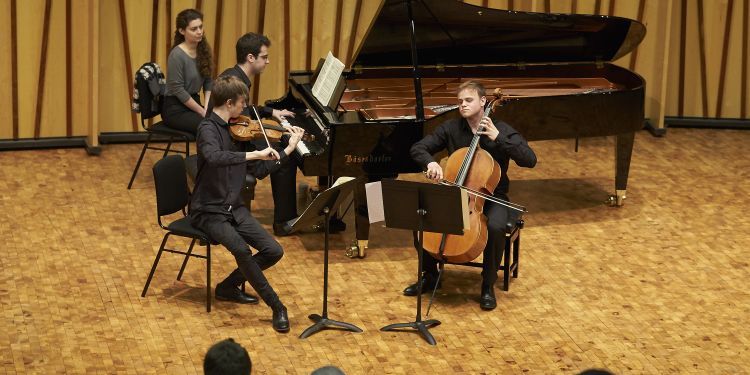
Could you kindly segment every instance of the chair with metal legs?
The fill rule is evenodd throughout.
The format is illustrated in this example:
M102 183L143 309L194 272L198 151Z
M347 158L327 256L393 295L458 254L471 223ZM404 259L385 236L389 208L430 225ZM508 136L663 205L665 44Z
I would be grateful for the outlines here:
M206 270L206 311L211 312L211 246L219 244L212 240L208 235L192 226L186 212L186 208L189 202L189 193L184 158L180 155L170 155L156 162L153 168L157 207L157 220L160 227L166 231L143 289L141 297L145 297L163 251L184 255L185 257L177 277L180 281L189 258L193 257L205 259L207 263ZM191 242L187 251L166 248L167 241L171 235L190 238ZM165 226L162 222L162 216L170 215L182 211L183 216ZM194 254L193 251L196 241L206 246L206 255Z

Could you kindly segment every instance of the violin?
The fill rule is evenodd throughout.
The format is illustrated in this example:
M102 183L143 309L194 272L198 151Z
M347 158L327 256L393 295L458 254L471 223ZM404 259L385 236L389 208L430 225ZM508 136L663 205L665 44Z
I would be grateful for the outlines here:
M423 249L439 260L444 260L454 263L465 263L476 259L483 251L486 246L488 238L487 217L482 213L486 197L491 196L498 184L501 177L501 168L488 152L479 147L480 134L476 132L469 146L454 151L449 157L444 173L444 183L456 186L466 190L478 193L469 195L469 228L461 235L424 232ZM496 89L491 100L485 109L484 117L489 116L490 112L502 98L500 90Z
M245 141L260 140L264 139L264 131L270 142L279 142L283 134L286 130L284 128L274 121L265 119L259 121L251 119L249 116L241 115L236 118L230 119L229 123L230 127L230 132L233 138L238 141Z

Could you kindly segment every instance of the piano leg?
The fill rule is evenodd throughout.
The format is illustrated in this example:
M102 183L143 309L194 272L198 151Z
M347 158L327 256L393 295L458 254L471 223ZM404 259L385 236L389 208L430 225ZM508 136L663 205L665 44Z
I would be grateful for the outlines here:
M626 197L626 190L630 164L634 142L635 132L627 133L616 135L615 156L615 169L616 173L615 180L615 186L616 192L614 196L610 196L609 203L613 206L622 206Z
M369 239L369 221L365 188L365 183L368 182L366 178L361 178L356 184L354 188L354 203L355 223L356 241L345 254L351 258L361 258L365 257Z
M356 184L354 190L354 203L355 222L356 242L347 250L346 255L351 258L357 257L361 258L365 257L369 241L369 232L370 227L365 188L365 183L379 181L386 178L396 178L397 174L387 175L369 176L361 177Z

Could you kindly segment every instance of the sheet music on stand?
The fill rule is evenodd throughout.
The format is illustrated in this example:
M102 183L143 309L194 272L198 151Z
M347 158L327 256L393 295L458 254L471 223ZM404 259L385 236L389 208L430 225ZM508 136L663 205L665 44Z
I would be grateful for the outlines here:
M313 85L312 92L316 99L323 105L329 105L330 102L336 90L343 72L345 65L329 51L329 52Z
M366 197L368 210L368 217L370 224L378 222L385 221L386 219L383 197L383 190L381 181L378 181L365 184ZM467 191L463 189L460 189L462 218L464 226L463 229L467 231L470 227L469 208L468 204L469 200ZM416 202L403 202L404 205L417 204ZM431 185L426 183L425 183L425 185Z
M287 223L296 230L300 227L296 225L299 221L301 219L316 215L315 210L318 209L311 204L305 208L302 214L295 218L287 222ZM354 177L343 176L338 178L337 178L333 185L329 188L333 188L343 184L351 181L355 179ZM340 198L344 201L348 200L348 196L343 196Z

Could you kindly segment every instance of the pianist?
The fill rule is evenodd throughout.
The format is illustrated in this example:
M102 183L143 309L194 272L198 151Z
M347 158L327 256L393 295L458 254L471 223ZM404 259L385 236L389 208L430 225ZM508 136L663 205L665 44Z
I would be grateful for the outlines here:
M272 193L274 204L274 221L273 228L275 236L289 235L289 227L285 223L297 217L296 196L296 179L297 165L294 158L289 158L281 166L270 174L271 178ZM221 73L219 77L232 76L239 78L249 89L251 85L250 77L261 74L270 62L268 49L272 42L265 36L250 32L245 34L239 38L235 46L236 52L237 64ZM258 105L257 110L260 116L264 118L272 117L281 123L286 129L292 128L284 118L288 117L295 117L294 112L285 109L279 110ZM255 148L261 150L267 147L264 140L254 143ZM289 145L289 137L283 136L281 142L281 149ZM255 113L246 107L242 114L255 118ZM265 176L255 175L260 179Z
M488 117L484 117L485 89L480 83L469 81L459 85L457 96L461 117L443 122L434 132L412 146L410 151L413 159L426 170L427 177L438 181L443 178L443 171L432 155L447 148L449 154L458 149L469 146L475 132L482 135L479 146L488 152L501 167L501 179L493 195L507 201L509 182L507 171L511 158L518 166L530 168L534 167L537 160L535 154L521 135L507 124L501 121L495 123ZM497 306L494 291L498 267L504 248L504 230L507 219L507 211L505 207L487 201L483 210L488 219L488 242L484 251L480 303L481 309L492 310ZM422 292L428 292L440 287L437 281L438 277L437 260L425 252L423 265ZM403 292L407 296L417 296L418 284L416 283L407 287Z

